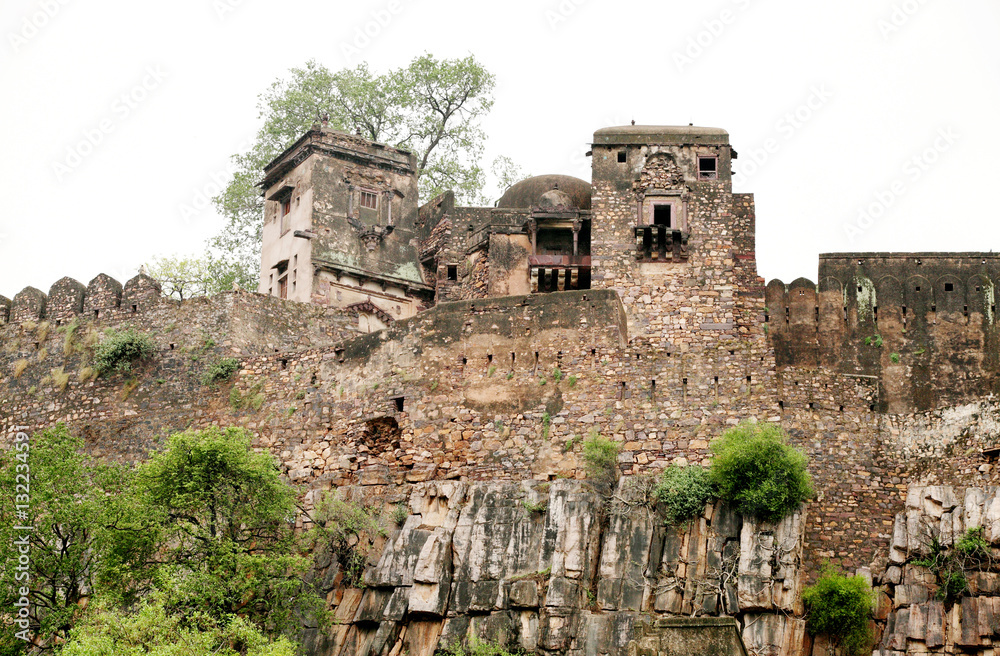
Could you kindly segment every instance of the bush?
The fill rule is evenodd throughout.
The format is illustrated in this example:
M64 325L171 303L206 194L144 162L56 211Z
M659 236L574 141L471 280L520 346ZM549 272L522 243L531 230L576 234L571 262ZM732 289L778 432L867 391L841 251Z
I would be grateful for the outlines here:
M237 358L225 358L218 361L212 365L203 373L201 381L203 385L210 385L217 382L229 380L240 368L242 362Z
M518 649L510 650L504 646L493 642L482 640L474 635L469 638L468 647L463 647L461 643L457 642L449 646L439 648L436 653L441 656L518 656L525 653Z
M612 440L602 437L595 430L588 439L583 442L583 455L587 477L592 479L601 492L609 494L616 481L616 473L617 459L620 449L620 445Z
M716 485L720 497L732 503L742 515L756 517L765 521L776 522L796 509L800 504L811 496L813 491L810 478L806 468L807 458L802 452L786 444L784 433L780 427L770 424L763 425L744 423L725 432L711 447L714 454L710 471L712 482Z
M846 576L827 569L814 585L807 587L803 592L808 630L811 635L825 634L849 656L869 651L873 636L870 623L875 597L867 581L859 576Z
M683 467L672 465L664 470L653 489L652 495L663 506L669 524L679 524L698 516L704 509L706 504L715 494L709 471L697 465Z
M388 535L381 524L379 514L354 503L343 501L333 493L325 493L317 504L313 518L315 523L311 536L314 546L325 545L336 558L344 578L344 585L351 587L361 587L364 572L370 558L376 554L374 544L378 538ZM394 521L398 522L399 516L394 512Z
M102 341L97 346L94 353L94 366L100 375L114 372L129 373L135 361L149 359L155 352L155 347L151 338L148 334L138 332L131 327L122 331L109 330Z

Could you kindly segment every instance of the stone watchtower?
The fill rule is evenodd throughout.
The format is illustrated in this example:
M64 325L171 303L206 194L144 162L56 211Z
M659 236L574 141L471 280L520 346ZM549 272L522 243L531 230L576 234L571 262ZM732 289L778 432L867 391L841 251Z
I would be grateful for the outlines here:
M753 196L732 194L731 161L736 158L726 131L717 128L658 126L626 126L598 129L593 140L593 224L592 231L593 287L615 288L623 298L629 318L630 334L646 336L652 343L685 351L721 336L738 337L742 320L738 299L743 294L762 296L763 281L757 278L754 256Z
M419 263L415 230L418 206L416 159L412 153L325 128L312 129L266 167L261 187L266 201L264 217L262 259L259 292L293 300L354 309L362 329L375 330L386 327L393 320L413 316L433 298L433 288L425 283Z

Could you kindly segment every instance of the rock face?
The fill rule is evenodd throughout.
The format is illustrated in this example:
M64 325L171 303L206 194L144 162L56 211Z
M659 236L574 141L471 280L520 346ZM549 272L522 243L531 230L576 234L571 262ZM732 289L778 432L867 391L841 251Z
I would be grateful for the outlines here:
M880 637L874 656L900 656L911 653L948 653L993 654L996 641L1000 640L1000 498L999 488L970 488L963 490L942 486L909 488L905 511L896 514L889 554L876 563L874 582L881 585L878 613ZM945 595L942 590L944 571L950 571L962 582L953 587L957 594ZM969 539L979 535L983 541L977 549Z
M561 479L550 482L502 482L471 484L455 481L422 482L392 493L408 496L409 518L389 536L380 555L364 572L364 589L339 589L336 561L321 576L337 622L328 633L315 628L306 638L309 652L331 656L430 655L438 648L477 636L531 652L580 656L675 653L680 635L690 642L692 627L664 621L679 617L734 617L730 624L708 622L716 633L722 625L738 628L753 654L796 654L808 648L798 603L803 517L799 513L774 526L745 521L721 503L707 506L703 514L685 526L666 526L636 486L622 482L609 505L583 482ZM370 486L342 489L340 495L373 506L393 496ZM714 653L731 653L738 633L734 630Z

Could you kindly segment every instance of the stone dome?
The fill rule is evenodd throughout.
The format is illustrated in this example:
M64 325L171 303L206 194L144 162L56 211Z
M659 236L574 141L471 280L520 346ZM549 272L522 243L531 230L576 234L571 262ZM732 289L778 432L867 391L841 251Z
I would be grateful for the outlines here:
M591 184L577 177L562 175L544 175L528 178L511 186L499 200L497 207L511 209L530 209L536 207L555 207L561 205L581 210L591 210Z

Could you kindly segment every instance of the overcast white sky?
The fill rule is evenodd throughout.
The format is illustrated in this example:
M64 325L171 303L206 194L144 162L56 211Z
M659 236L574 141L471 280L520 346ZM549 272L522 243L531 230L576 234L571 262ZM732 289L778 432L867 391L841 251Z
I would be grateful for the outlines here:
M497 76L496 104L487 122L488 160L505 153L533 174L564 173L589 178L588 144L596 128L620 124L688 124L726 128L738 153L736 190L756 193L758 270L768 279L816 278L817 253L841 251L1000 250L992 165L1000 144L995 122L1000 113L1000 5L994 0L844 0L833 2L738 0L631 2L624 0L506 0L500 3L441 0L360 0L348 2L237 0L4 0L0 8L0 198L0 294L11 297L28 284L44 290L65 274L85 283L102 271L124 281L155 254L196 253L224 222L204 201L225 178L229 159L258 129L256 98L276 77L314 57L334 70L366 60L378 71L405 65L424 50L442 58L473 54ZM366 43L355 39L364 28L376 35Z

